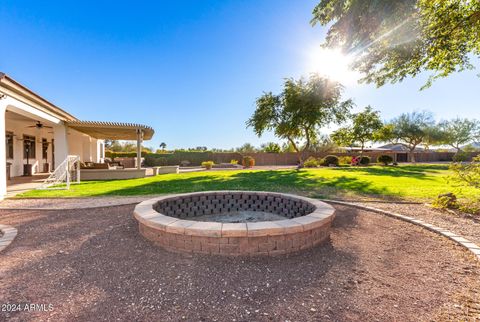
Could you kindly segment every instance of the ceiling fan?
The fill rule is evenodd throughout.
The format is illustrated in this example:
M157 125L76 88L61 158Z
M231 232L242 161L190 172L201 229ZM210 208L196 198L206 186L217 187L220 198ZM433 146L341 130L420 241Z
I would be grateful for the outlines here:
M45 125L39 121L37 121L35 125L29 126L26 128L38 128L36 129L48 128L52 129L53 127Z

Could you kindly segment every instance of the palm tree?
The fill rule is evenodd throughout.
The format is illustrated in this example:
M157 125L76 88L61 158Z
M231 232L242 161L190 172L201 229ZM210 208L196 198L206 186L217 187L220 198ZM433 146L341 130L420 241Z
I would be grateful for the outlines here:
M165 150L167 146L168 145L164 142L163 142L162 143L161 142L159 146L164 152Z

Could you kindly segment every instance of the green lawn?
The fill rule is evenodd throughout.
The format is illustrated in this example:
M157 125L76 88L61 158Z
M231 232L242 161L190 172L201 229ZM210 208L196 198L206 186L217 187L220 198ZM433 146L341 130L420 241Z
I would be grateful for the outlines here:
M475 194L474 189L464 188L460 192L449 184L446 179L449 173L448 165L424 164L393 167L372 166L368 167L349 167L291 170L264 171L260 170L216 171L169 174L139 179L107 181L91 181L71 186L71 190L35 190L22 194L17 197L75 197L98 196L124 196L175 193L212 190L254 190L290 192L319 197L369 196L395 199L430 199L441 193L453 191L465 196L471 196Z

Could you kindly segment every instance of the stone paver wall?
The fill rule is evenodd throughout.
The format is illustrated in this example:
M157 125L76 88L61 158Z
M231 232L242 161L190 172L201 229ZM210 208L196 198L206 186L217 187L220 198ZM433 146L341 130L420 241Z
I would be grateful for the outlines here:
M313 204L299 198L265 193L225 192L215 192L208 194L201 194L181 196L177 196L163 200L154 205L154 209L165 215L180 218L180 219L197 216L217 214L232 211L261 211L273 213L285 216L287 218L291 218L303 216L314 211L315 208Z
M286 194L263 192L229 191L220 192L206 192L168 196L146 200L135 207L134 216L138 220L140 233L146 238L165 249L173 251L222 255L248 255L253 256L286 254L313 247L323 242L328 238L335 210L330 205L317 200ZM258 222L236 223L204 222L188 220L189 216L218 213L228 211L234 210L265 211L277 213L285 216L285 220Z

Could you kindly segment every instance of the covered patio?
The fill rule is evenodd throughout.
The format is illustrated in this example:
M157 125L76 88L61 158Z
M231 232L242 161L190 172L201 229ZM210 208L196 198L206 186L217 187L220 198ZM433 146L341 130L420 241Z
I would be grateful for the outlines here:
M66 125L70 128L87 135L98 140L135 140L137 144L136 169L121 168L104 163L99 165L92 163L87 165L83 164L80 171L80 176L81 180L98 180L121 179L128 179L145 177L147 171L141 167L141 161L142 141L151 139L154 133L152 128L144 125L131 123L105 122L91 121L69 121ZM100 153L104 156L104 150Z
M95 180L136 178L145 176L145 170L141 168L141 153L143 140L150 140L154 133L152 128L141 124L108 122L82 121L37 94L0 71L0 135L3 142L0 146L0 158L4 160L0 165L0 200L25 186L35 186L44 176L57 178L57 170L63 169L71 157L75 158L80 165L93 164L101 165L98 171L86 169L81 175L83 180ZM118 140L137 140L137 149L136 168L123 170L114 168L105 163L105 139Z

